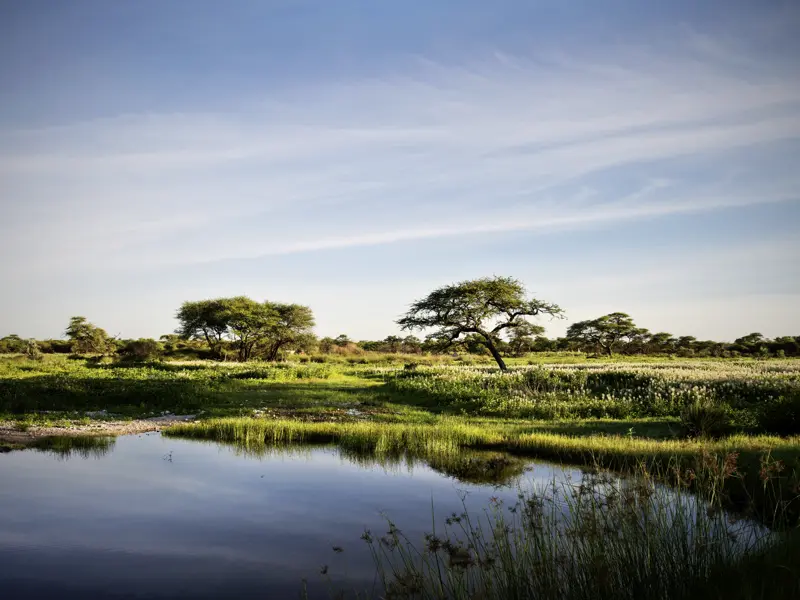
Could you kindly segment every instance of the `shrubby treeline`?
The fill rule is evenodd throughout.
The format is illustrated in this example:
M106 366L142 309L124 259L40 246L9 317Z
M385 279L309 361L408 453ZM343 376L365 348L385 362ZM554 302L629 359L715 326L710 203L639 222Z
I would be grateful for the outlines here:
M241 296L184 302L177 311L178 329L157 339L119 339L80 315L71 318L64 333L66 339L28 340L13 334L0 339L0 353L23 353L34 359L44 353L60 353L103 356L113 355L125 360L140 361L167 357L247 361L253 359L275 361L291 353L334 355L354 355L366 353L397 354L470 354L491 356L502 370L506 368L505 359L540 352L583 352L591 356L636 355L673 355L681 357L800 357L800 336L785 336L769 339L758 333L750 333L730 343L650 331L637 325L629 314L619 312L572 323L563 337L548 338L542 325L530 321L536 317L565 318L564 312L558 305L530 297L520 281L507 277L493 277L461 282L436 289L425 298L415 301L397 323L402 330L427 332L425 339L410 335L392 335L380 340L352 340L346 335L318 338L313 334L314 316L310 307L296 304L254 300Z

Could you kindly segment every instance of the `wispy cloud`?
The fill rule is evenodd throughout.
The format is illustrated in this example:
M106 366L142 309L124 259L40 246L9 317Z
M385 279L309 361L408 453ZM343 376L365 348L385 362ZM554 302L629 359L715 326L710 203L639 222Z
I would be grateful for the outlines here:
M592 58L553 52L524 57L498 53L485 61L457 67L418 60L401 75L276 91L258 101L233 102L230 112L132 115L43 129L0 132L0 177L3 181L2 250L10 251L35 235L39 242L29 262L56 269L72 261L87 261L99 251L116 267L231 259L509 231L550 231L756 204L796 200L800 173L778 168L754 177L742 152L763 156L800 138L800 82L785 68L764 68L726 43L690 31L668 53L620 48ZM703 174L684 167L704 164Z

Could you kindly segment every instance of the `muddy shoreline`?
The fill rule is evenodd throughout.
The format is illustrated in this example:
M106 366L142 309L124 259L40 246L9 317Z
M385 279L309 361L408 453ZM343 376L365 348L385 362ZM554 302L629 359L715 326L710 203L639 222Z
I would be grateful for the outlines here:
M40 439L48 437L81 435L94 436L113 436L158 431L180 422L190 422L195 421L195 415L166 415L152 418L121 421L108 420L96 421L86 424L71 424L67 426L43 426L31 425L24 430L19 429L17 423L6 421L0 421L0 443L9 447L25 447Z

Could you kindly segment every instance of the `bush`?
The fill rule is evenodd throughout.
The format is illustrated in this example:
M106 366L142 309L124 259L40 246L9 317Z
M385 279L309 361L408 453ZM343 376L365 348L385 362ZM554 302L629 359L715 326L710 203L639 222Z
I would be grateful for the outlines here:
M680 422L687 435L694 437L719 437L730 431L731 419L726 407L710 402L696 402L686 407L681 413Z
M25 344L23 352L26 357L31 360L42 360L43 356L41 351L36 341L30 338Z
M123 345L119 352L120 356L125 360L140 362L155 360L161 357L162 351L161 345L156 341L152 339L144 339L133 340L129 341Z
M762 429L768 432L783 435L800 434L800 395L792 394L778 397L777 399L767 401L761 407L759 414L759 424Z

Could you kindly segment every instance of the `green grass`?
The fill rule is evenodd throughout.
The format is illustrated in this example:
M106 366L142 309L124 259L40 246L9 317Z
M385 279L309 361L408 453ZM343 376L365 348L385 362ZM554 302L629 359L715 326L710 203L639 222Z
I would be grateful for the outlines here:
M737 431L752 432L800 433L800 360L656 361L638 362L624 361L514 367L508 375L486 366L424 366L409 370L397 366L349 364L284 363L280 364L162 363L139 365L99 364L50 356L47 361L0 360L0 413L13 415L55 412L106 410L124 416L147 416L165 411L202 414L207 417L248 416L259 410L278 417L322 419L345 419L355 409L368 419L391 421L431 421L432 415L445 414L482 418L556 420L613 419L620 422L635 419L675 420L695 405L714 406L724 413Z
M533 598L556 598L578 600L655 598L664 600L705 598L746 600L799 597L800 593L800 537L797 531L772 534L751 520L734 522L724 513L718 496L697 502L682 486L668 492L657 486L648 472L643 472L625 481L599 474L577 484L555 482L519 493L518 502L508 507L495 499L483 514L465 511L442 519L433 514L431 531L421 540L409 539L389 516L385 534L366 531L361 537L370 548L380 588L360 597L420 600L455 600L479 598L486 600L527 600ZM716 472L700 473L701 478L718 479Z

